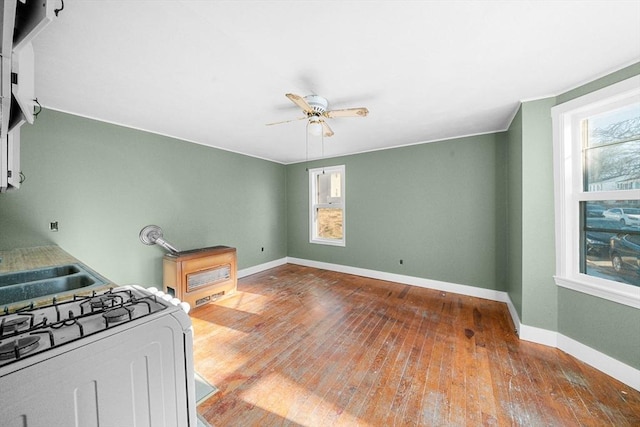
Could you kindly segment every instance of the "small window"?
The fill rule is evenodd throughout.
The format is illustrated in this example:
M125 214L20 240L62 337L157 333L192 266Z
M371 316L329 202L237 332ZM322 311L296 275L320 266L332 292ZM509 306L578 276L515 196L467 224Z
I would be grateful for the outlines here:
M340 246L345 246L345 166L341 165L309 170L310 188L310 242L315 243Z

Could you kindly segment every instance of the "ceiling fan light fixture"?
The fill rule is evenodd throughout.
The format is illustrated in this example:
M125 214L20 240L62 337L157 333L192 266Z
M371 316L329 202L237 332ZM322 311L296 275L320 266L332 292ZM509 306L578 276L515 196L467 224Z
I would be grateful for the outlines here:
M319 119L315 118L311 118L309 121L308 126L308 133L311 135L315 136L319 136L322 134L323 130L322 124Z

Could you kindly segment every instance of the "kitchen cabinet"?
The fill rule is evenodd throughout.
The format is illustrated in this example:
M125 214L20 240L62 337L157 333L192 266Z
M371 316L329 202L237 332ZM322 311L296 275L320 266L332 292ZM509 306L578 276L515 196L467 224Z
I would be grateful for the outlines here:
M35 90L35 62L32 41L56 16L56 0L5 0L0 3L0 192L18 188L22 180L20 166L20 127L25 123L33 123L35 118L34 111L36 103Z

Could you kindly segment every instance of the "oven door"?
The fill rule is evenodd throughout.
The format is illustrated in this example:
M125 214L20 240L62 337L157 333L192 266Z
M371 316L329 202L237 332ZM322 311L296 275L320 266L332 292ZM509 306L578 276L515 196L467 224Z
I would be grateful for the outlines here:
M143 322L133 322L131 327L124 326L67 345L63 352L45 352L42 357L34 357L31 364L0 377L0 418L2 426L39 427L62 426L93 427L148 426L158 427L196 426L195 393L192 344L193 339L188 316L181 311L161 314ZM56 355L47 358L47 353Z

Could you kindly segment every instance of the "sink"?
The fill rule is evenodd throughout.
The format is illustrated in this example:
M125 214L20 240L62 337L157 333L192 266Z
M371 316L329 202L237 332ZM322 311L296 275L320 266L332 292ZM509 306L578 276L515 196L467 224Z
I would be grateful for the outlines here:
M0 306L23 302L27 303L47 296L72 294L79 289L103 286L110 282L81 264L70 264L61 266L43 268L31 270L0 274Z
M66 276L80 272L78 265L63 265L65 266L50 267L32 270L20 271L12 273L0 274L0 287L8 285L18 284L59 277Z

